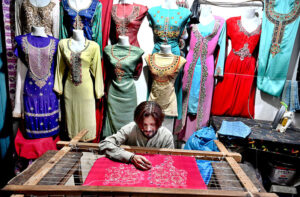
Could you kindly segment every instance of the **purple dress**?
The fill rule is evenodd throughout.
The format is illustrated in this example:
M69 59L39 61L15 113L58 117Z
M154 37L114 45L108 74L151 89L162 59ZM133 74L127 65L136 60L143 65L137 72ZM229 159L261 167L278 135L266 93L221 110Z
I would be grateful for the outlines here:
M23 101L24 99L24 112L26 133L28 138L40 138L52 136L59 132L59 111L58 98L53 90L54 80L54 76L57 46L59 40L53 37L49 36L47 38L41 37L31 36L31 34L28 34L15 37L17 48L15 52L16 56L18 56L28 69L24 84Z
M214 84L214 76L223 76L223 71L225 55L226 31L225 19L214 15L215 20L208 25L194 24L190 27L192 27L190 42L190 50L186 58L187 62L184 68L184 74L182 80L182 91L183 95L182 108L182 120L177 119L175 125L175 133L178 134L178 139L186 141L196 131L208 125ZM217 44L220 46L218 61L214 69L214 54Z

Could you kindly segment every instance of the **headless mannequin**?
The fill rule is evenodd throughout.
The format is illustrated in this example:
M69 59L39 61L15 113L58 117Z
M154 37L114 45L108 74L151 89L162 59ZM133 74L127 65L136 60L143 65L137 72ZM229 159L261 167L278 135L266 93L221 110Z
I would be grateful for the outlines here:
M123 46L130 46L129 39L129 37L127 36L119 36L118 43L116 44Z
M48 37L46 33L45 32L45 28L44 27L40 27L32 26L32 30L31 35L34 36L44 37Z
M162 54L166 54L167 55L172 54L171 47L171 45L167 44L161 44L160 49L160 53Z
M133 0L119 0L119 4L133 4Z
M211 6L207 5L201 5L201 12L199 18L199 20L200 24L204 25L208 25L210 23L214 20L214 18L212 14Z
M29 0L30 3L36 7L44 7L48 5L51 1L52 0Z
M85 39L83 30L75 30L74 28L73 33L71 40L71 44L70 47L72 51L77 52L79 52L83 50L85 46Z
M256 14L256 9L254 8L247 8L243 9L241 16L241 23L244 29L250 33L254 31L260 24L260 20Z
M160 7L167 9L178 9L178 5L176 4L176 0L165 0L162 4L162 6Z
M69 6L76 10L77 11L85 9L87 9L90 5L92 1L93 0L68 0L68 2Z

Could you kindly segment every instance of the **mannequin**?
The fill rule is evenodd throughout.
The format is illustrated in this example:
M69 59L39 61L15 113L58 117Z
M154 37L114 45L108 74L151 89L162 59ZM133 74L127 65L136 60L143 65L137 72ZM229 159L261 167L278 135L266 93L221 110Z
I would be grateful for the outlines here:
M212 14L211 6L207 5L201 5L201 12L199 18L199 22L203 25L207 25L213 21L214 19L213 15Z
M72 51L77 52L79 52L83 50L85 46L85 39L83 30L78 30L74 29L73 32L73 34L71 40L71 46L70 46Z
M127 36L119 36L119 39L117 44L123 46L129 46L130 45L129 41L129 37Z
M78 11L89 8L90 4L91 6L92 0L68 0L68 3L70 7L77 11Z
M133 4L133 0L119 0L119 4Z
M176 4L176 0L165 0L162 4L162 6L160 7L167 9L178 9L178 5Z
M165 54L172 54L171 47L171 45L167 44L162 44L160 47L160 53Z
M52 0L29 0L30 3L36 7L44 7L48 5L51 1Z
M260 24L260 20L256 14L256 9L254 8L244 8L241 14L241 22L244 29L250 33L254 31Z
M32 31L31 35L35 36L44 37L48 37L46 33L45 32L45 28L44 27L40 27L32 26Z

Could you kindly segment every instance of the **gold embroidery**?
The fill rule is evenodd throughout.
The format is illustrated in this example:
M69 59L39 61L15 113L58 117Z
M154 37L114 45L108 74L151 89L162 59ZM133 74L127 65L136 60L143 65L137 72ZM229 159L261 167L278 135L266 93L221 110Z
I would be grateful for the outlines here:
M59 110L56 110L50 113L40 114L38 114L26 112L25 113L26 116L35 117L46 117L51 116L57 113L59 113Z
M34 134L36 134L49 133L59 129L59 126L58 126L54 128L49 130L41 130L35 131L37 130L32 130L26 129L26 132Z
M129 46L129 50L127 55L121 58L116 57L113 52L114 44L111 48L111 54L113 58L117 60L117 62L115 66L115 73L118 81L121 81L124 74L125 73L123 69L122 70L122 65L121 61L125 60L127 58L131 55L131 45Z

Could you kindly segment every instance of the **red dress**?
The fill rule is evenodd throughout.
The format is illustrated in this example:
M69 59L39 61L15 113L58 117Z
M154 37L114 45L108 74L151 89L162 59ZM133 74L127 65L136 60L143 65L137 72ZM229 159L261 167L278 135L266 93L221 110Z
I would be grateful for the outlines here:
M113 5L111 14L112 16L112 20L111 39L113 44L117 42L119 35L124 35L129 37L129 41L131 45L135 46L140 47L137 38L137 34L143 20L147 13L148 9L146 6L133 3L134 4L115 4Z
M258 26L257 29L250 33L244 29L241 23L241 16L229 18L226 22L227 28L227 36L231 39L232 49L226 60L223 80L219 81L216 86L214 91L212 107L211 113L214 115L222 115L235 116L250 117L249 112L254 119L254 107L255 89L256 89L254 81L256 59L253 57L253 53L259 41L261 31L261 25ZM248 103L248 98L249 100L249 106Z

